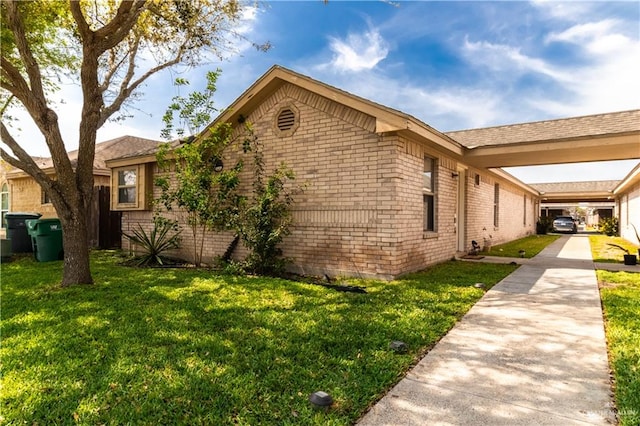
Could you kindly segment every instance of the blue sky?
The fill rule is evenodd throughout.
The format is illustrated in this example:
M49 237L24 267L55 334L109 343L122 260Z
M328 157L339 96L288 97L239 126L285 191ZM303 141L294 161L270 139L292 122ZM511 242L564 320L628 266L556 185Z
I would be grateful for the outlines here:
M217 105L222 108L228 105L275 63L347 91L410 114L441 131L456 130L625 110L640 108L640 13L640 2L446 2L336 1L278 2L265 3L246 14L241 32L254 42L270 41L274 47L266 53L254 51L247 42L238 42L237 51L221 62L214 62L199 69L179 70L154 77L145 88L145 96L128 111L135 116L121 124L109 123L99 132L98 141L129 134L159 139L162 113L175 91L170 82L177 76L189 78L194 88L201 88L206 69L221 68L223 73L218 82ZM506 169L528 183L541 182L623 178L638 160L621 163L586 165L568 168L549 167ZM74 149L77 123L72 120L81 107L77 87L66 85L64 91L65 100L64 129L68 149ZM43 142L23 124L28 150L32 155L48 155Z

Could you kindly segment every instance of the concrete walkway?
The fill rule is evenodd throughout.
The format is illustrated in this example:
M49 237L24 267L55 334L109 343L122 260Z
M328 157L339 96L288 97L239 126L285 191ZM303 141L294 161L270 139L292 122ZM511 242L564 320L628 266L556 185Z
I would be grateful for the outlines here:
M421 360L417 366L358 422L358 426L405 425L615 425L606 346L599 293L587 236L563 236L491 289L435 347Z

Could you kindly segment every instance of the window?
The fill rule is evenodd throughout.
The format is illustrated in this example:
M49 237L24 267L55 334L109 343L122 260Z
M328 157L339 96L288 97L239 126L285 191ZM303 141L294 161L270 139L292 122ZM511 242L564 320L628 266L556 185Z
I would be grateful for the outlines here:
M495 184L494 187L494 227L499 227L499 199L500 189L499 184Z
M527 198L526 193L523 197L523 225L526 226L527 224Z
M424 217L423 230L429 232L434 232L436 229L436 211L435 207L436 185L435 165L436 165L435 159L426 156L424 159L423 184L423 203Z
M136 204L137 198L137 168L127 169L119 170L117 175L118 183L118 196L117 200L118 204Z
M152 208L153 194L153 163L145 163L141 164L125 164L120 167L113 167L111 171L111 209L117 211L138 211L149 210Z
M1 220L0 227L5 228L5 223L4 219L5 215L9 210L9 191L7 183L3 183L0 192L0 210Z
M44 204L50 204L51 202L49 195L47 193L44 189L41 189L41 203Z

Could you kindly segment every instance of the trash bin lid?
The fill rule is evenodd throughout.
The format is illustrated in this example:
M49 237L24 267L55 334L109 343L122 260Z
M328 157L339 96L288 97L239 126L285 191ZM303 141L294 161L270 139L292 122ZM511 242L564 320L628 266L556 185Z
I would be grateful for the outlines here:
M56 218L43 218L45 219L29 220L25 221L27 225L28 229L28 233L33 237L40 235L48 235L52 232L62 232L62 228L61 224L60 219Z
M5 214L5 218L13 218L20 219L18 218L27 219L36 219L40 218L43 214L32 212L8 212L6 213Z
M61 222L60 219L56 218L47 218L43 219L40 219L35 222L37 222L36 227L46 226L47 227L51 230L62 230Z

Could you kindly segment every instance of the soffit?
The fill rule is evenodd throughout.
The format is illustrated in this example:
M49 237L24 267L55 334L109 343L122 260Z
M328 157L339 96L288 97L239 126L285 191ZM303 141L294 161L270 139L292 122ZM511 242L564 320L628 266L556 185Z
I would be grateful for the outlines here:
M634 110L571 118L451 132L445 133L469 149L465 152L465 159L471 164L478 167L505 167L550 164L555 164L640 158L640 110Z
M542 198L543 202L552 202L556 203L567 202L604 202L612 200L614 196L613 191L619 182L615 180L609 180L605 181L570 182L552 183L545 183L529 184L529 186L537 190Z

